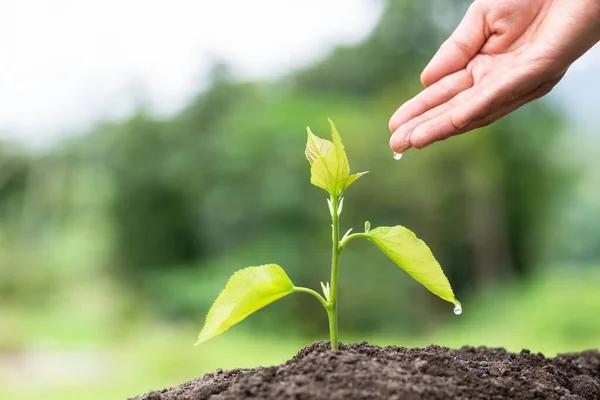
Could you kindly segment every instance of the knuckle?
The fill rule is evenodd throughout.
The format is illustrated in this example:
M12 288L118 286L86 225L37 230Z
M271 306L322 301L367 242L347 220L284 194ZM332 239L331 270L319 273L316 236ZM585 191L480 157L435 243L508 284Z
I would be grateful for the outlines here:
M436 82L435 86L437 91L441 94L441 96L445 98L450 97L451 97L452 93L452 91L448 86L443 80Z
M473 120L466 115L455 114L457 113L450 115L450 121L451 125L454 130L455 131L459 131L465 127Z
M472 55L471 47L465 42L461 40L457 39L452 39L451 43L461 55L465 58L469 59L471 58L473 54Z
M411 140L411 146L416 149L419 150L424 148L428 145L427 144L424 140Z

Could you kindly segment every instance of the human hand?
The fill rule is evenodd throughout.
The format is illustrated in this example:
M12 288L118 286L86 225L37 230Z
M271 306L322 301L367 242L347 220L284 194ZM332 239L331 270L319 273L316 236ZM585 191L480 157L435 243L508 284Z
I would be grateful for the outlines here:
M600 0L475 0L457 28L448 40L444 42L422 73L421 80L426 88L415 97L402 105L391 118L389 126L392 133L390 145L395 152L401 153L412 147L419 149L436 142L489 124L529 102L545 95L557 84L571 64L600 40Z

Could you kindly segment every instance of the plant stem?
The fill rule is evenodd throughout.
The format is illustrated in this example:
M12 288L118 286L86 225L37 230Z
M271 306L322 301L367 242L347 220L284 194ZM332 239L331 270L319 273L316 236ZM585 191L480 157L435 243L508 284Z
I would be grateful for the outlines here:
M344 240L339 243L340 251L341 252L347 243L351 240L357 238L367 238L368 240L369 236L365 233L355 233L347 236Z
M330 297L327 309L329 322L331 346L332 350L337 351L338 347L337 311L337 292L338 274L339 258L341 250L339 243L339 226L338 203L338 197L331 195L331 201L333 205L332 216L332 258L331 281L331 288Z
M293 292L301 292L308 293L316 297L327 310L328 310L329 306L325 299L317 292L311 289L303 287L297 287L295 286L293 290L295 291Z

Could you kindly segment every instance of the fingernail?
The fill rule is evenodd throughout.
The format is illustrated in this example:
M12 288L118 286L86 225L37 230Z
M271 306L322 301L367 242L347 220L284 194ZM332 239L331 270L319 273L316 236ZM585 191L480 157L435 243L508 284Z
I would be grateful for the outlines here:
M394 132L394 133L390 139L390 146L394 152L399 153L403 153L411 147L410 140L411 132L401 132L401 127Z

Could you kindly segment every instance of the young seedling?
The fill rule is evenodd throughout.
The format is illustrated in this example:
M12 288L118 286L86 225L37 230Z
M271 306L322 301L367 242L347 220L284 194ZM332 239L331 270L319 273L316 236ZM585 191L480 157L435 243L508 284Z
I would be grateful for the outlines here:
M311 294L322 304L328 315L332 350L338 350L337 308L338 274L340 254L350 241L359 238L367 239L373 243L394 262L429 290L441 298L455 305L454 313L461 314L461 305L454 295L448 280L427 245L408 229L402 226L383 226L371 229L368 220L363 233L352 233L350 228L340 239L339 218L343 209L345 189L366 172L350 175L347 157L339 135L331 119L332 141L319 138L308 129L308 138L305 153L311 167L311 183L327 191L330 196L327 200L332 222L332 252L331 283L321 283L322 295L311 289L295 286L280 266L273 264L249 267L238 271L230 278L224 290L220 293L209 311L196 345L220 334L261 308L282 297L295 292L302 292Z

